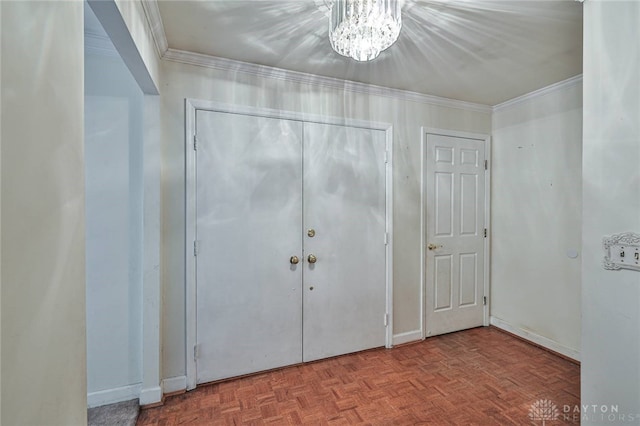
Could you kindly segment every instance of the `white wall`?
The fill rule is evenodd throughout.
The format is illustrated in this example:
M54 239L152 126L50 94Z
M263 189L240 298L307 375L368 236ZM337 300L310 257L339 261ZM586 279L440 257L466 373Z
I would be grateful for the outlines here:
M85 150L86 192L87 359L88 405L93 406L137 398L142 380L143 188L143 94L120 57L86 54L85 61Z
M159 58L141 0L87 0L91 8L100 21L102 25L143 92L149 94L157 94L159 85Z
M134 239L136 246L142 243L141 267L142 283L142 296L137 292L139 281L135 285L136 292L126 302L141 309L142 330L138 337L142 352L141 365L142 383L94 392L90 397L90 405L100 401L109 402L139 395L141 405L153 404L161 401L162 395L160 384L161 346L160 325L161 321L160 258L160 187L161 183L160 156L160 114L158 93L159 77L159 61L142 5L140 1L91 0L85 8L87 20L87 45L90 52L115 55L115 50L139 87L144 92L142 122L139 114L133 120L142 126L142 144L135 147L144 160L136 167L130 167L129 172L135 174L136 182L142 179L135 192L130 191L129 203L136 203L137 212L142 204L142 237L137 232ZM130 348L133 348L135 339L132 335ZM115 75L124 72L120 68ZM107 101L103 95L100 100ZM109 121L99 115L103 121Z
M162 397L161 380L161 342L162 337L160 332L161 320L161 283L160 268L161 238L160 234L161 226L161 140L160 101L159 96L144 95L143 138L143 155L144 160L143 171L143 269L142 332L142 387L140 395L140 405L154 404L161 401Z
M83 134L83 11L81 2L6 2L1 2L2 62L2 164L1 169L2 215L2 281L2 379L0 396L3 408L0 422L4 425L80 425L86 423L85 260Z
M2 255L2 244L0 244L0 367L2 364L1 360L2 358L2 336L1 317L2 319L1 311L2 267L1 269L2 261L1 263ZM1 108L0 104L0 176L2 176L1 158L2 146L2 127ZM2 59L3 55L0 54L0 99L2 99ZM2 418L2 412L1 408L2 404L2 400L1 389L0 390L0 423ZM1 201L2 197L2 192L0 189L0 219L2 214L2 205ZM0 7L0 24L2 21L2 7ZM0 368L0 385L2 382L2 368ZM0 221L0 241L2 241L1 224L1 218ZM0 30L0 47L2 44L2 33Z
M394 334L400 338L419 339L421 334L420 219L420 162L421 126L425 126L488 134L490 130L490 113L457 109L349 92L338 89L322 88L238 72L217 70L167 61L163 61L161 96L163 124L163 264L164 309L163 322L163 377L167 378L185 375L185 313L184 308L185 270L184 163L184 98L191 98L333 116L393 123L394 127L394 314L393 318Z
M1 312L2 267L1 269L2 261L1 263L2 255L2 244L0 244L0 321L2 317ZM2 127L1 108L0 104L0 176L2 175L1 170L2 170L1 166L2 162L1 160L2 144ZM0 53L0 99L2 99L2 56ZM2 357L2 333L1 320L0 323L0 366L2 365L1 361ZM2 418L2 413L1 408L2 404L1 389L0 390L0 423ZM0 190L0 218L2 214L2 209L1 196L2 192ZM2 7L0 7L0 24L2 21ZM1 218L0 221L0 241L2 241L1 224ZM2 382L2 370L0 367L0 385ZM0 47L2 44L2 33L0 30Z
M153 38L152 32L150 28L143 8L142 1L138 0L114 0L117 7L127 28L128 34L132 39L137 49L137 54L146 69L146 73L156 89L160 86L160 62ZM145 89L145 93L150 93L157 94L157 91L153 91L150 87L149 91Z
M619 414L634 414L636 423L640 412L640 271L608 271L603 269L603 237L628 231L640 233L640 26L640 3L636 1L603 1L589 0L584 3L584 123L583 174L582 351L581 404L617 405ZM612 424L590 410L582 413L596 424Z
M499 106L493 114L491 292L491 316L492 323L576 359L580 352L581 230L582 87L580 79L573 79L566 82ZM577 258L568 257L572 250Z

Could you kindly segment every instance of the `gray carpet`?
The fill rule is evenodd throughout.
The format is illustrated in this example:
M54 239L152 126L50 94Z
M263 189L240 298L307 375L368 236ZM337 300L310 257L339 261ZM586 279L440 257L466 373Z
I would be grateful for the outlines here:
M135 426L139 411L139 402L136 398L136 400L127 401L88 409L88 426Z

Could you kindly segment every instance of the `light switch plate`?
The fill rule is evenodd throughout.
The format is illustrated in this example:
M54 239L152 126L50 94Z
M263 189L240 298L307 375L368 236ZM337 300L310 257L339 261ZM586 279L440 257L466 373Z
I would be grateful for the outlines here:
M628 269L640 271L640 235L632 232L625 233L603 238L603 245L605 253L604 260L604 268L608 270L613 270Z

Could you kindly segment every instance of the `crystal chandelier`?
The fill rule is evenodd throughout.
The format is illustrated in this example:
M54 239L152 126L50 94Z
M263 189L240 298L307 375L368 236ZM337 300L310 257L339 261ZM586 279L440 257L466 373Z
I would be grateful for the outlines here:
M398 38L402 24L401 19L401 0L334 0L331 5L329 36L332 48L338 53L344 56L350 57L358 61L369 61L374 59L384 50L391 46Z

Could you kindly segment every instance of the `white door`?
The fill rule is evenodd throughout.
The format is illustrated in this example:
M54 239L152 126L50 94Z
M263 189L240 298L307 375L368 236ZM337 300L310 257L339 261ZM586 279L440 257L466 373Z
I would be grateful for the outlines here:
M426 144L425 174L426 196L426 268L426 335L431 336L483 325L484 313L484 267L485 161L484 140L456 137L428 133Z
M197 240L196 275L196 382L202 383L385 345L386 292L385 132L366 129L198 110L195 117L198 142L196 154L196 236Z
M304 248L305 252L304 283L303 359L309 361L385 345L386 279L385 234L386 228L385 197L385 131L314 123L304 123ZM308 259L311 255L316 257L316 263L309 263Z
M300 285L303 265L290 263L291 256L302 257L302 122L207 111L197 111L196 120L198 143L196 166L197 207L196 308L197 382L202 383L302 362L302 298Z

